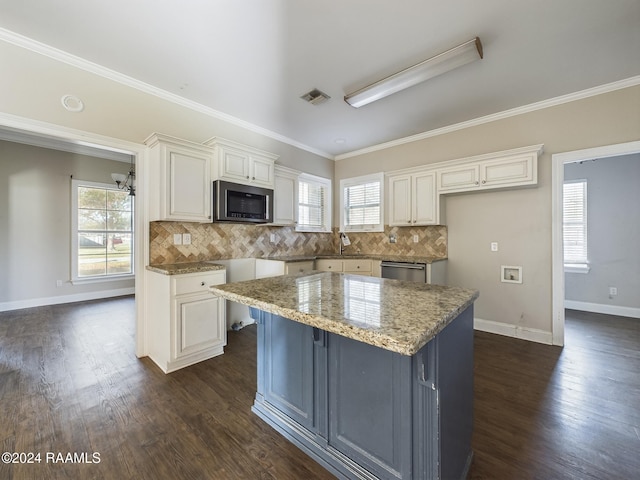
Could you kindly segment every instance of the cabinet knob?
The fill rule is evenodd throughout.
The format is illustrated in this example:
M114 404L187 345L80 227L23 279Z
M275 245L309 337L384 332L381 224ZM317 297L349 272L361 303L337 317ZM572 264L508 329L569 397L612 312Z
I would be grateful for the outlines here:
M475 185L478 185L480 183L477 181L476 180Z
M254 177L253 175L252 180L255 180L255 176Z
M205 282L203 280L201 283L201 286L205 286Z
M328 269L331 269L332 267L333 266L328 266Z
M486 180L484 180L483 179L482 184L486 184Z
M247 174L246 179L248 180L250 178Z
M357 266L357 269L360 269L360 266Z

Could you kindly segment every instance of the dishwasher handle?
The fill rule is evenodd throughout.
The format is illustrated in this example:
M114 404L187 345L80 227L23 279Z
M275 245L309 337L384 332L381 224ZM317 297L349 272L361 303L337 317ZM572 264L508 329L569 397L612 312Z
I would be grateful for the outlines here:
M426 264L414 263L406 263L386 262L382 262L380 267L402 268L410 269L423 270L426 268Z

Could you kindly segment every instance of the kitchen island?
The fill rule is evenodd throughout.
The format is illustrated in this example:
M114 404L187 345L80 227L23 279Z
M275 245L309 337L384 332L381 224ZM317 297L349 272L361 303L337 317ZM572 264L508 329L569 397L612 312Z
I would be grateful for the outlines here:
M217 295L249 306L258 326L257 391L253 411L339 478L465 479L472 458L471 441L473 418L473 303L479 294L475 290L334 273L310 272L209 287Z

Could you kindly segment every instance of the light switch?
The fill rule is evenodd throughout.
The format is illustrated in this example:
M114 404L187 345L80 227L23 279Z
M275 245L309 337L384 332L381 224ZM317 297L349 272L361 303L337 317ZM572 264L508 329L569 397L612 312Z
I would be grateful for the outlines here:
M174 245L181 245L182 243L182 235L180 234L174 234L173 237L173 241Z
M493 252L497 252L498 250L498 242L492 242L490 245L492 253Z
M191 243L191 236L189 233L186 233L182 234L182 243L185 245L190 245Z

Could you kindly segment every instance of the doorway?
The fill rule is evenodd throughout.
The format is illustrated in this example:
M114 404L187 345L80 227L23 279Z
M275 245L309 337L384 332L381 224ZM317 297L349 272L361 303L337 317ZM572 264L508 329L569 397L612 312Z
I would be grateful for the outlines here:
M116 159L112 156L126 156L134 159L135 169L139 178L144 179L144 145L137 144L107 137L90 135L83 132L20 118L0 115L0 138L7 141L86 155ZM148 230L145 226L148 218L145 198L146 190L142 181L138 185L138 197L136 203L137 212L134 218L136 235L134 242L134 256L136 276L135 287L136 345L136 356L142 356L146 355L144 324L145 313L144 304L144 273L147 250L145 246L148 242Z
M564 345L565 301L565 281L563 243L563 189L565 173L565 165L571 163L640 153L640 141L630 142L562 153L552 155L552 287L553 291L552 302L553 317L552 322L552 336L554 345Z

